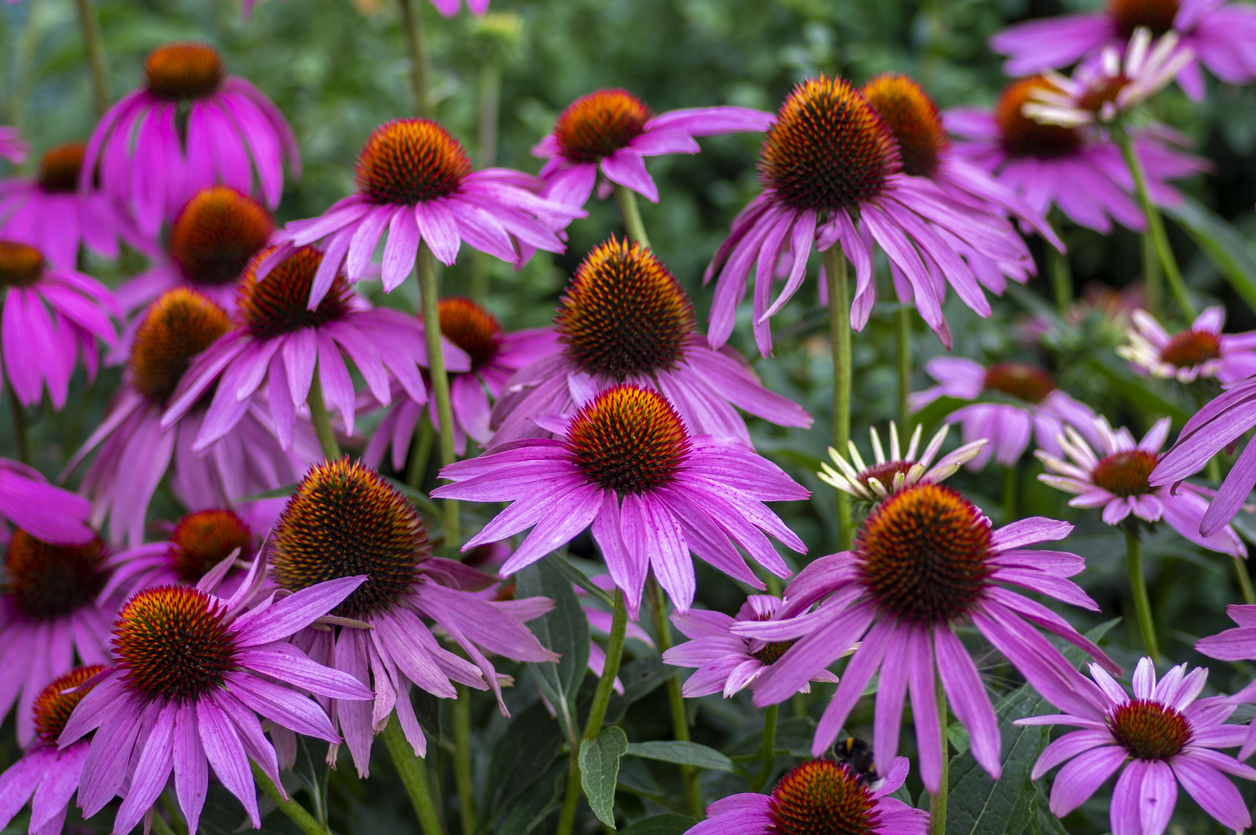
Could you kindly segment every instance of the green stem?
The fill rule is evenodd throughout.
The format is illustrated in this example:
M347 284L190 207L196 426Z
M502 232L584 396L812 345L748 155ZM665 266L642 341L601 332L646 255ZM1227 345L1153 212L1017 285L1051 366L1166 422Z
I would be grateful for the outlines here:
M1150 197L1144 170L1127 133L1122 130L1115 130L1111 133L1118 143L1135 184L1137 195L1147 221L1148 233L1154 242L1156 253L1162 266L1170 288L1182 312L1188 320L1193 320L1196 314L1188 296L1183 278L1169 243L1161 215Z
M624 185L615 184L615 193L627 234L633 240L648 249L652 249L639 212L635 193Z
M570 835L573 829L579 799L581 792L581 773L579 765L579 747L573 744L569 756L568 776L563 805L561 809L558 827L556 831L557 835Z
M14 390L6 377L4 384L4 395L8 399L13 419L14 433L20 461L29 466L31 462L31 452L27 428L27 421L25 409L18 399Z
M762 764L759 774L750 783L751 792L758 792L770 777L775 761L775 739L779 705L769 705L765 712L765 721L761 751L762 757Z
M948 706L940 674L935 671L935 680L938 716L941 739L941 768L938 793L930 795L929 824L928 835L945 835L946 829L947 802L949 775L949 742L947 733L948 721Z
M1049 244L1045 244L1052 284L1058 313L1062 320L1066 318L1073 299L1074 290L1071 269L1067 254L1059 252Z
M501 69L495 62L488 62L482 67L480 97L479 152L479 168L490 168L496 164L501 80L502 76Z
M652 574L647 581L647 590L656 636L657 649L661 655L672 647L670 627L666 614L666 599L662 589ZM673 673L667 680L669 704L673 722L673 733L677 741L691 741L688 717L683 698L679 676ZM703 818L705 809L699 785L697 771L691 766L683 764L680 768L687 801L692 815L699 819Z
M97 11L92 0L75 0L86 53L91 73L93 99L97 116L103 116L109 105L108 81L104 47Z
M154 808L152 811L152 830L159 835L176 835L175 830L161 816L159 812Z
M897 413L899 424L899 431L909 438L913 429L909 402L912 378L912 358L911 347L912 327L911 308L905 305L899 308L895 321L897 366L898 375L897 384Z
M1005 467L1003 495L1003 524L1008 524L1016 519L1018 498L1019 472L1017 465L1013 464Z
M1254 591L1251 579L1244 559L1239 557L1232 557L1234 565L1236 577L1240 587L1244 602L1250 605L1256 605L1256 591Z
M394 714L387 723L381 735L416 812L423 835L443 835L443 830L436 813L432 798L428 776L424 762L415 756L413 749L401 730L399 720Z
M341 456L341 452L330 422L322 387L319 370L316 364L310 388L307 397L307 403L309 407L314 428L325 458L329 462L338 460Z
M847 281L847 262L840 248L835 245L822 253L827 286L833 361L833 407L832 446L839 451L845 451L850 437L852 379L850 309ZM852 546L854 534L848 493L836 490L836 498L838 551L848 551Z
M411 64L410 78L418 115L424 118L431 118L433 110L429 86L429 64L422 13L422 1L417 10L414 5L414 0L398 0L402 16L403 29Z
M469 691L463 684L456 684L457 696L454 704L455 766L455 778L459 800L461 824L464 835L474 835L477 828L471 756L472 751L470 697Z
M1164 283L1159 260L1154 241L1150 235L1143 235L1141 244L1144 283L1147 308L1154 316L1163 316L1163 307Z
M1146 651L1154 663L1159 659L1159 652L1152 613L1141 556L1141 544L1137 533L1126 528L1125 533L1129 574L1139 627Z
M441 461L443 467L456 462L453 420L448 379L442 350L436 270L434 257L427 243L422 241L418 253L418 276L429 366L429 373L438 414ZM456 547L460 544L459 502L447 498L444 502L445 512L445 546Z
M330 831L321 826L317 821L302 805L291 799L286 799L257 763L250 761L255 779L258 785L289 819L308 835L330 835Z
M168 788L160 794L160 802L170 816L171 823L167 824L174 833L174 835L185 835L187 827L182 818L182 812L176 801L170 788Z
M412 451L407 474L407 485L413 489L418 490L422 483L427 470L430 454L435 438L435 432L425 410L420 417L416 436L412 442Z

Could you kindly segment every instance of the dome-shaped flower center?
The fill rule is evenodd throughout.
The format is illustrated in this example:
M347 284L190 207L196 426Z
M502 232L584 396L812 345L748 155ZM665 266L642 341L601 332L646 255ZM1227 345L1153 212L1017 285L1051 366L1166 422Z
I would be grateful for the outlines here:
M1091 475L1091 481L1097 486L1119 497L1128 497L1146 494L1152 491L1149 481L1150 474L1158 462L1159 457L1156 453L1135 449L1115 453L1100 460Z
M1105 104L1115 103L1119 92L1130 83L1129 79L1122 74L1110 77L1105 77L1099 85L1088 88L1078 99L1077 104L1078 108L1100 114Z
M1208 331L1187 330L1177 334L1170 341L1160 352L1160 360L1183 369L1200 365L1208 361L1221 358L1221 344L1219 335Z
M206 98L218 90L224 76L224 67L216 50L205 44L194 42L186 42L167 45L152 51L145 62L144 73L149 92L156 97L169 100L181 100Z
M894 135L876 110L845 79L822 77L798 83L782 105L775 122L769 129L762 144L758 166L761 185L774 191L790 207L822 211L851 210L884 191L886 178L900 169L900 159Z
M865 783L845 765L839 765L830 760L820 759L802 763L785 774L773 789L768 806L768 815L772 822L770 830L775 835L871 835L878 830L880 815L876 808L876 800Z
M227 186L215 186L198 192L182 209L172 228L168 244L169 255L189 281L195 284L216 286L236 282L249 262L266 244L275 227L268 211L254 200Z
M1033 404L1041 403L1056 387L1051 378L1045 371L1034 366L1023 363L1011 362L993 364L986 370L983 386L986 390L999 392Z
M624 147L633 139L642 134L653 114L639 98L622 89L598 90L576 100L565 109L556 122L554 135L563 157L573 162L595 163Z
M1180 752L1192 738L1192 732L1189 724L1180 712L1153 701L1134 699L1119 707L1108 717L1107 724L1115 740L1127 750L1132 758L1144 760L1168 760Z
M160 586L139 592L126 603L114 624L113 645L118 667L124 672L124 682L133 691L150 700L193 700L222 686L225 675L236 668L237 649L234 634L228 627L223 603L193 588L177 586Z
M237 298L237 307L240 317L252 336L260 340L270 339L308 327L316 328L344 318L350 311L350 291L342 271L338 272L328 292L313 311L307 308L315 276L323 258L323 252L307 245L298 249L271 270L264 280L258 281L255 276L257 266L274 248L268 248L260 252L246 268L241 278Z
M63 691L80 688L82 684L105 669L103 665L89 665L76 668L58 677L45 686L33 703L34 724L36 732L42 742L49 745L55 744L74 708L93 687L81 688L69 693Z
M1158 38L1171 30L1180 5L1180 0L1109 0L1107 7L1108 14L1115 20L1121 38L1127 40L1133 35L1135 28L1144 27L1150 29L1153 36Z
M1000 129L1003 149L1011 156L1051 158L1066 156L1075 152L1082 144L1082 135L1076 128L1040 123L1023 114L1022 109L1036 90L1059 91L1054 85L1040 75L1015 81L1005 88L994 109L994 117Z
M176 288L166 292L150 305L136 331L129 362L129 370L132 384L153 403L164 406L178 385L192 358L203 351L231 329L231 319L223 309L201 294L186 288Z
M857 479L865 487L869 486L870 481L876 479L887 491L892 489L895 476L902 473L905 477L916 462L904 461L890 461L884 463L872 465L858 473Z
M673 369L682 358L685 340L695 327L693 307L676 278L648 249L613 237L593 249L578 268L562 296L554 322L556 330L571 359L585 372L622 381L630 377Z
M193 513L182 518L171 534L169 556L178 576L185 582L194 584L235 550L239 549L241 558L247 558L254 541L253 533L242 519L231 510L211 509Z
M986 589L993 568L986 563L990 553L990 529L980 510L952 489L933 484L921 484L904 489L883 501L874 509L858 533L856 547L859 577L881 608L903 621L927 625L947 623L967 614Z
M11 287L28 287L36 283L42 276L44 264L43 254L34 247L24 244L0 239L0 289Z
M640 494L671 482L688 457L689 439L679 416L668 401L656 392L630 385L621 385L607 390L582 408L571 422L566 443L576 462L590 481L618 493Z
M787 650L797 643L797 640L773 642L767 644L759 650L753 653L753 656L764 664L770 666L780 659Z
M499 351L503 336L501 327L493 315L472 300L462 297L451 297L440 300L438 307L441 332L448 339L468 354L471 359L473 370L493 361Z
M877 77L868 82L861 91L868 102L881 116L897 141L904 174L930 178L936 170L940 155L949 145L936 104L915 81L905 76L889 73Z
M410 205L447 196L458 191L464 181L472 172L472 164L461 144L437 122L419 118L395 119L376 128L361 150L355 167L355 177L359 191L372 202Z
M33 619L49 619L67 615L82 606L90 606L105 584L107 577L102 567L104 545L98 537L85 545L55 545L36 538L22 529L14 529L5 558L7 578L4 591L12 595L21 611Z
M309 471L285 507L272 537L272 558L277 580L284 587L295 591L329 580L366 574L370 578L333 611L335 615L358 618L389 611L395 602L410 591L416 579L416 567L431 555L425 525L414 507L374 471L344 459L318 465Z
M75 142L58 145L47 151L41 160L37 179L41 188L46 192L63 193L77 191L79 174L86 149L86 143Z

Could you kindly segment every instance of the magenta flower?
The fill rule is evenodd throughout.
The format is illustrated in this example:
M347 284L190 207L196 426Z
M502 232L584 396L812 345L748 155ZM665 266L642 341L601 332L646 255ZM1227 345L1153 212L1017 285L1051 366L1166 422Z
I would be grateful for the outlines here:
M220 182L248 195L254 193L253 170L257 171L258 191L271 209L277 208L283 189L284 162L299 176L300 158L293 132L276 106L259 90L243 78L227 76L218 52L206 44L188 42L165 45L151 52L144 66L145 86L124 96L101 118L89 142L78 180L81 191L89 191L98 168L101 188L119 205L125 207L145 235L156 238L164 221L172 221L194 193Z
M569 206L582 207L591 196L600 171L609 183L598 195L605 198L614 184L623 186L657 203L659 199L657 187L645 168L644 157L678 153L696 154L700 149L694 138L728 133L765 131L772 122L772 114L746 108L726 106L675 110L656 117L640 99L623 89L602 89L577 99L560 114L553 131L532 149L533 155L547 160L539 175L544 184L543 196Z
M937 357L926 362L925 371L940 384L910 396L911 411L917 411L942 396L975 401L985 393L992 393L1018 403L996 402L973 403L949 414L947 422L961 422L963 439L966 444L985 438L991 442L967 463L970 470L980 470L993 458L1005 467L1015 464L1027 448L1032 431L1038 447L1055 456L1064 454L1057 439L1063 435L1065 423L1077 427L1098 447L1099 442L1092 428L1095 416L1092 410L1056 387L1050 376L1040 368L1020 362L1000 362L985 368L971 360L953 357Z
M485 653L493 653L520 661L557 661L557 657L539 643L516 615L527 608L535 618L552 608L552 602L537 597L504 605L481 599L469 591L488 587L494 578L458 562L432 557L423 520L407 501L372 470L344 459L312 467L291 497L272 535L273 578L281 588L297 591L325 580L365 572L368 580L334 609L331 614L364 622L369 629L343 627L336 631L306 629L294 640L313 657L373 688L374 703L336 699L329 705L333 724L338 722L360 774L367 777L372 740L395 709L400 726L417 756L425 756L426 742L410 701L412 685L442 698L457 698L452 681L495 693L504 716L499 677ZM431 618L461 649L465 657L441 648L423 618Z
M29 149L29 145L20 139L20 133L16 127L0 126L0 157L8 160L13 164L18 165L25 161L26 155Z
M157 251L153 243L136 229L133 222L111 200L103 191L78 191L80 171L86 148L85 143L68 143L51 148L41 159L38 174L32 178L17 177L0 182L0 237L27 242L39 249L59 268L75 269L81 244L104 258L115 259L119 253L119 238L134 249L150 255Z
M1199 640L1195 647L1197 651L1212 658L1230 662L1256 659L1256 605L1229 605L1226 612L1238 626ZM1239 753L1239 759L1246 760L1256 751L1256 722L1250 722L1244 743ZM1231 697L1233 703L1249 703L1256 700L1256 681Z
M1024 243L1003 216L973 206L971 196L958 201L931 180L902 174L902 157L892 130L867 100L844 80L821 77L799 83L784 102L764 140L758 168L763 191L733 220L730 235L716 252L703 278L708 281L720 271L711 312L710 342L717 347L726 343L733 329L736 307L745 294L748 274L755 272L754 332L761 354L772 352L768 321L803 284L809 252L839 246L855 268L856 282L850 324L861 330L870 314L873 243L880 247L906 280L921 316L949 348L950 336L941 308L938 281L948 282L979 315L989 315L989 308L972 268L960 255L972 249L995 263L1032 267ZM787 252L792 262L784 287L773 302L770 294L778 266Z
M1246 729L1241 726L1221 724L1235 711L1235 705L1220 697L1197 700L1209 673L1204 667L1186 674L1186 664L1175 666L1158 682L1151 658L1140 659L1133 677L1133 698L1097 664L1089 668L1098 687L1086 688L1087 699L1074 700L1066 709L1073 713L1017 719L1019 725L1071 725L1083 728L1056 739L1041 754L1031 774L1035 780L1057 765L1066 763L1055 778L1050 795L1050 811L1061 818L1090 798L1114 774L1120 770L1110 806L1110 822L1114 835L1161 835L1166 831L1176 803L1179 783L1198 804L1228 830L1242 830L1252 825L1250 815L1236 787L1223 773L1256 780L1256 770L1215 749L1239 746Z
M971 657L953 629L969 621L1040 693L1067 704L1077 701L1073 681L1079 677L1069 661L1032 627L1037 626L1082 648L1104 664L1116 668L1103 652L1052 610L1003 586L1018 586L1097 612L1098 606L1069 578L1084 569L1084 559L1069 553L1025 548L1038 542L1063 540L1073 528L1071 524L1038 517L1020 520L995 530L979 509L950 488L922 483L894 494L876 506L857 535L854 549L812 561L785 590L787 608L778 622L742 622L733 626L734 634L770 641L798 641L760 676L753 700L759 706L780 703L860 641L817 728L811 752L817 757L831 746L871 677L880 670L873 731L875 762L890 762L897 750L905 696L910 689L922 780L930 793L938 793L942 753L939 735L934 678L936 669L954 714L969 731L974 758L996 780L1001 772L1000 736L994 711ZM824 600L816 611L803 615L813 603Z
M1221 334L1226 312L1222 306L1206 308L1188 328L1171 337L1149 313L1140 309L1133 311L1133 328L1127 333L1128 343L1117 348L1117 354L1130 361L1135 371L1187 383L1200 379L1216 378L1224 384L1234 383L1256 374L1256 331L1237 334Z
M116 665L95 679L95 686L73 710L58 740L63 749L95 731L81 777L78 802L86 818L98 813L116 795L126 794L116 815L113 832L128 833L151 808L173 775L176 794L190 832L196 831L206 797L210 767L222 785L242 803L254 828L261 828L257 799L249 764L251 758L283 794L274 747L263 733L262 721L334 743L340 739L325 713L306 693L341 699L370 700L371 692L351 676L314 662L286 639L330 612L367 580L362 576L334 579L286 596L275 594L250 611L246 605L259 594L266 567L264 554L254 562L248 579L229 600L213 595L215 575L210 575L197 587L161 586L138 593L124 605L113 628L112 649Z
M928 813L888 796L902 786L910 767L906 758L896 757L879 785L871 786L848 766L825 759L812 760L796 766L783 776L770 795L746 793L729 796L708 806L706 819L688 830L684 835L772 835L789 832L828 832L852 835L926 835L929 823Z
M42 474L25 464L0 457L0 519L5 519L39 539L57 544L70 545L84 545L93 540L96 534L85 524L91 514L91 504L86 498L62 488L47 484Z
M324 240L325 261L313 284L308 304L315 307L332 287L333 280L342 267L349 282L357 282L366 272L374 252L386 228L388 236L383 255L382 280L385 293L397 288L414 269L420 242L425 242L439 262L454 264L462 242L518 267L526 260L521 247L561 253L566 247L559 233L573 218L585 216L585 211L537 197L534 177L499 167L475 172L465 150L442 125L428 119L395 119L376 128L359 154L355 171L358 192L335 203L319 218L290 222L276 237L284 243L258 270L260 281L291 249Z
M696 589L690 551L725 573L756 588L764 588L733 544L740 545L760 565L782 578L791 572L763 533L770 534L795 552L804 553L807 547L762 502L806 499L810 494L775 466L742 444L705 435L690 435L675 408L660 393L632 385L618 385L595 396L572 417L546 420L543 428L560 436L555 439L527 439L497 446L481 457L444 466L439 476L456 482L433 490L432 497L515 502L463 546L463 551L534 528L502 568L508 575L544 557L589 526L616 586L624 591L631 618L636 619L646 578L651 568L679 612L691 608Z
M40 693L33 706L34 722L38 736L19 760L0 775L0 828L5 828L20 809L30 800L32 811L28 831L31 835L60 835L70 802L78 788L81 772L89 751L89 741L80 740L63 748L57 748L57 740L71 711L93 686L88 682L105 669L101 664L75 668L49 682Z
M81 354L89 379L94 379L98 363L98 341L113 346L117 337L110 315L121 317L117 303L108 289L91 277L73 269L49 263L41 251L30 245L0 239L0 357L7 380L19 402L26 406L39 404L46 384L53 406L59 410L66 404L69 381Z
M1102 440L1097 454L1072 426L1058 442L1070 461L1041 451L1035 453L1051 474L1040 475L1038 480L1077 496L1068 502L1072 507L1103 508L1102 519L1109 525L1119 524L1130 515L1149 523L1164 520L1181 535L1204 548L1238 557L1247 557L1247 548L1233 529L1227 526L1211 536L1201 536L1199 529L1208 505L1198 490L1189 488L1174 491L1168 486L1153 488L1147 479L1159 460L1161 448L1169 430L1170 418L1164 418L1153 425L1141 442L1136 443L1127 429L1113 430L1104 417L1093 420L1094 433Z
M612 238L591 250L567 285L554 320L561 348L516 373L493 411L493 446L528 437L553 437L533 420L547 414L569 415L580 402L623 382L660 392L671 401L690 434L708 434L750 445L750 436L735 406L779 425L809 427L813 418L794 402L766 390L751 369L733 350L715 350L707 339L696 332L692 305L676 278L649 249Z
M665 663L680 667L696 667L697 671L687 679L682 688L682 695L691 698L722 692L724 698L729 698L749 685L753 690L760 674L777 661L794 642L770 642L738 636L730 631L734 623L746 621L777 621L783 609L783 600L769 595L750 595L734 618L717 611L692 609L686 612L674 612L671 618L679 630L692 640L680 644L665 651L662 657ZM827 670L819 670L811 681L836 683L838 678ZM805 693L811 692L809 682L804 682L799 691Z
M871 466L865 464L853 441L848 441L850 464L830 446L828 452L840 472L823 462L817 475L822 481L863 501L875 503L900 490L918 483L938 483L953 474L964 464L979 454L988 441L984 438L967 443L933 463L949 431L949 424L944 424L921 454L917 454L924 426L917 424L905 453L901 451L898 430L892 420L889 425L890 455L887 459L875 426L869 428L875 459Z
M1003 68L1008 75L1018 76L1066 66L1082 59L1096 58L1107 45L1121 50L1137 28L1147 28L1156 38L1175 31L1183 46L1193 51L1193 58L1177 75L1178 84L1195 101L1203 99L1204 81L1200 63L1226 83L1244 84L1256 79L1256 60L1250 47L1256 36L1256 10L1249 5L1218 0L1109 0L1102 12L1036 20L1014 25L990 38L990 48L1009 57Z

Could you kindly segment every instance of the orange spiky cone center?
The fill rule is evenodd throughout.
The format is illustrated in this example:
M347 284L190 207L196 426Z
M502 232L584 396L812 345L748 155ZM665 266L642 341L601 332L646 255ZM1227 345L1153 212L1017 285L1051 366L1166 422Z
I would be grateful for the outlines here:
M574 162L595 163L624 147L633 139L642 134L653 114L639 98L622 89L598 90L576 100L565 109L556 122L554 135L563 157Z
M84 606L91 606L104 587L107 577L103 567L104 545L98 537L81 546L52 544L36 538L22 529L14 529L4 561L6 577L3 590L13 598L19 609L30 618L44 620L65 616Z
M881 116L897 141L904 174L930 178L936 171L941 153L950 145L936 105L917 83L908 77L890 73L875 77L863 87L862 92L869 103Z
M405 118L390 121L376 128L360 152L355 169L355 177L359 191L372 202L411 205L448 196L458 191L464 181L472 172L472 164L461 144L444 128L435 121L418 118Z
M150 53L145 63L144 74L149 92L159 98L175 101L206 98L216 92L223 81L225 70L218 52L206 44L194 42L184 42L162 46Z
M137 390L155 404L164 406L174 392L193 359L231 329L231 319L223 309L203 295L187 288L176 288L166 292L150 305L136 331L128 367L131 381Z
M273 222L268 211L256 201L227 186L215 186L198 192L183 208L172 227L168 244L168 252L183 274L193 285L220 286L236 282L250 261L267 243L274 230Z

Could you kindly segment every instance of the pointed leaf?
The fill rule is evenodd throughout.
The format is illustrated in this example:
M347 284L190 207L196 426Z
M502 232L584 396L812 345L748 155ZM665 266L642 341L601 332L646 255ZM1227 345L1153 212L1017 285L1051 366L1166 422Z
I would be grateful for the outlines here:
M602 730L596 739L582 741L579 756L582 788L594 813L603 824L614 829L614 802L620 759L628 750L629 746L624 731L617 726L611 726Z

